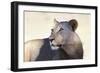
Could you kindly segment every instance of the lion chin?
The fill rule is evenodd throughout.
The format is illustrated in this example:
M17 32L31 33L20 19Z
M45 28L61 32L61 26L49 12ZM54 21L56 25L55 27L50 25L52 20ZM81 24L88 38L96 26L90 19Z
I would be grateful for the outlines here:
M60 48L59 47L53 44L52 43L51 41L50 44L52 50L56 50Z

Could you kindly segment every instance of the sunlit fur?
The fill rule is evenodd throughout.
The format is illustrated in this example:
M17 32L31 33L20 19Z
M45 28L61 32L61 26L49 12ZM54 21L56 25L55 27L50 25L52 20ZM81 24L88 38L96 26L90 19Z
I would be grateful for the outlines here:
M40 52L40 48L43 46L44 42L44 40L40 39L35 39L37 40L32 40L25 42L25 47L24 51L25 49L24 56L24 60L25 62L32 61L36 60L36 59Z

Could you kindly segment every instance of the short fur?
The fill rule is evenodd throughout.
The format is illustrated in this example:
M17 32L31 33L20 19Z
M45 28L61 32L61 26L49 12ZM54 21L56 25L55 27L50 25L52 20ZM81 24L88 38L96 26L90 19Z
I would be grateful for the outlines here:
M69 21L67 21L59 22L55 20L54 23L55 21L55 26L52 30L50 38L49 38L52 44L52 46L59 47L58 49L60 54L60 59L83 59L83 48L82 43L79 37L75 31L77 29L78 25L78 24L77 20L73 19Z

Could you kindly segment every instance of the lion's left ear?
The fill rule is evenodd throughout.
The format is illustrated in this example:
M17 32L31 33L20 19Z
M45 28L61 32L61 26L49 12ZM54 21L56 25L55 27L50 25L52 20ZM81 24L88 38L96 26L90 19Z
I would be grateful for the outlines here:
M69 23L71 26L73 31L75 31L77 29L78 25L78 24L77 20L73 19L69 21Z

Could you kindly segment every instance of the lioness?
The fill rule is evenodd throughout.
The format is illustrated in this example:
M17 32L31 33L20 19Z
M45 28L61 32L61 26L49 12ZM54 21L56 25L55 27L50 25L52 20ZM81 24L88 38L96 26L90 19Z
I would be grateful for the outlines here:
M55 19L54 21L55 23L54 29L53 27L51 35L49 38L53 47L58 47L59 52L60 56L59 54L59 59L83 59L83 48L82 43L79 37L75 31L77 29L78 25L78 24L77 20L73 19L69 21L65 21L59 22Z
M55 24L54 28L52 30L50 37L45 39L41 39L31 40L27 42L25 42L25 49L24 58L25 56L24 60L25 62L34 61L38 61L51 60L55 60L70 59L83 59L83 48L82 43L79 37L75 31L77 28L78 24L76 20L74 19L73 19L69 21L58 22L57 20L54 20ZM51 49L50 47L49 43L50 45L51 42ZM50 39L50 43L49 42ZM52 47L53 45L53 49Z

